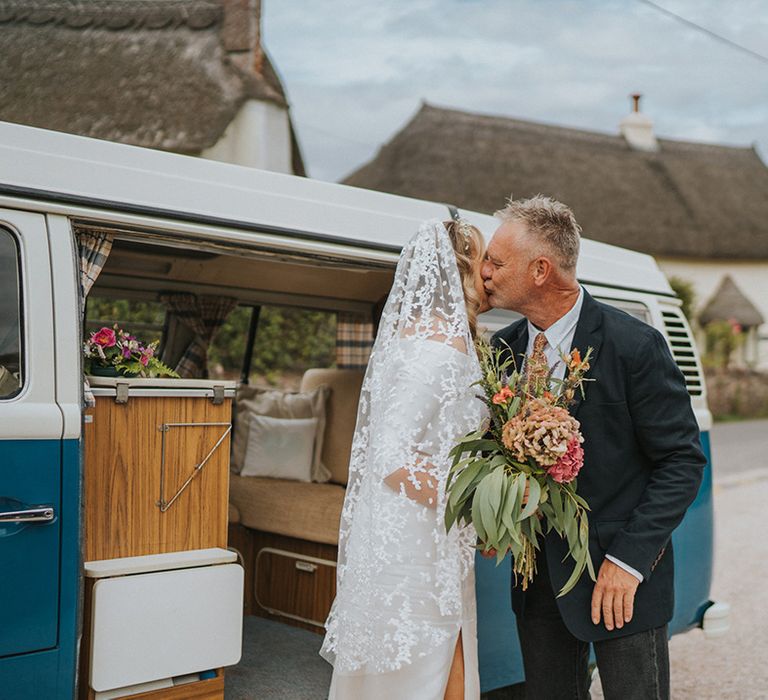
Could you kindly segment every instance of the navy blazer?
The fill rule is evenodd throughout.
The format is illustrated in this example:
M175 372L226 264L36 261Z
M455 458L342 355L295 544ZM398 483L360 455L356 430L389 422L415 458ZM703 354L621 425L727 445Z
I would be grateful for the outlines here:
M672 356L664 336L653 327L617 309L593 299L586 291L572 346L584 355L589 347L593 348L591 368L585 377L596 380L586 383L584 401L579 395L570 412L579 420L584 438L585 461L577 481L577 492L586 499L591 509L589 516L590 550L596 574L607 552L635 569L645 577L636 594L633 620L621 629L606 630L604 624L594 625L591 620L591 598L594 584L586 572L572 591L557 600L563 620L573 635L587 642L632 634L664 625L672 618L674 605L674 568L670 536L697 495L706 462L700 443L700 432L682 374ZM545 537L544 549L555 595L568 579L574 562L567 554L567 543L553 531ZM497 332L491 341L498 346L508 345L518 362L527 349L528 333L525 318ZM525 615L525 593L513 583L512 604L517 616Z

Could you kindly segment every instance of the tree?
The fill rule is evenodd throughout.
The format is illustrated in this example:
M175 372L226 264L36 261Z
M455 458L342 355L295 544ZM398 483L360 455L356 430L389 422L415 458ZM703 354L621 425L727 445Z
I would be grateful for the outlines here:
M682 311L689 322L693 321L692 315L695 298L695 292L693 283L677 276L671 276L667 278L673 290L682 302Z

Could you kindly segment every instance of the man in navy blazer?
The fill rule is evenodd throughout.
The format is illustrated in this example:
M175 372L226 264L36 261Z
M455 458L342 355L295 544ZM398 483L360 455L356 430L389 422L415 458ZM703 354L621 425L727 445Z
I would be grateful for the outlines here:
M585 573L571 593L555 598L572 571L566 542L553 531L543 539L537 560L538 572L526 592L513 585L512 596L525 667L528 699L589 698L588 658L589 642L593 643L606 699L669 698L668 623L673 615L674 572L671 534L696 496L706 462L684 378L673 359L664 336L653 327L591 297L575 278L581 231L569 207L539 195L529 200L512 201L497 214L503 221L490 242L481 273L491 306L520 312L525 318L496 333L493 343L510 349L518 364L531 353L538 336L554 376L562 379L565 369L559 357L577 347L583 355L593 348L584 400L579 396L570 410L582 425L585 458L576 489L590 504L590 551L597 575L596 583Z

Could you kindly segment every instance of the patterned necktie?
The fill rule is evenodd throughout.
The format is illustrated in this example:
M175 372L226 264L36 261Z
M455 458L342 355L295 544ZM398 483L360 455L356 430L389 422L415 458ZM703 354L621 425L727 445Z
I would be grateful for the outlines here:
M527 377L530 385L535 392L542 391L548 389L549 365L544 351L547 341L545 334L541 332L534 339L533 351L528 359L526 371Z
M533 351L531 358L536 364L538 366L545 366L549 368L548 360L544 352L544 349L548 343L545 333L541 332L534 339Z

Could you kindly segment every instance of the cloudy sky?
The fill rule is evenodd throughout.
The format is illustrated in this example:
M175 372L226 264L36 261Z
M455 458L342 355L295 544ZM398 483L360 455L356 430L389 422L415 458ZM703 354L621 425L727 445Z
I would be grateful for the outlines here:
M417 111L422 99L432 104L613 133L630 107L629 92L643 92L642 109L654 119L657 136L741 145L756 143L764 160L768 160L768 64L731 48L650 8L639 0L316 0L263 0L263 39L286 85L296 128L311 177L337 181L371 158ZM768 1L756 0L654 0L658 4L758 52L768 55Z

